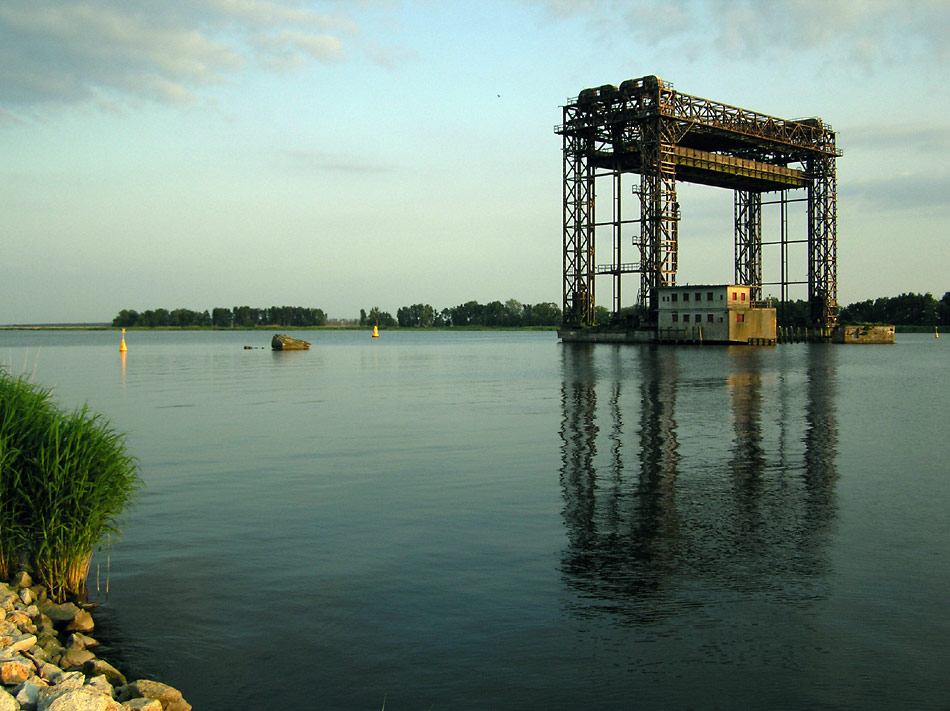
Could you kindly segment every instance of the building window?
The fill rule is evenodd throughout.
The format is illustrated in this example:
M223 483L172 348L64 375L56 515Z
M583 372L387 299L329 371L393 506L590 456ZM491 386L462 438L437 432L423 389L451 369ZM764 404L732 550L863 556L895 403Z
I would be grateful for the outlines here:
M678 314L677 312L673 312L671 318L671 319L673 323L677 323L679 319Z
M688 302L689 300L689 293L684 293L683 296L683 300L684 302Z
M690 321L690 317L689 314L684 314L683 318L683 322L686 323Z
M713 301L714 297L713 296L713 292L707 292L707 301Z
M678 297L677 293L673 293L671 296L672 302L675 303L677 302L678 298Z
M743 323L744 321L744 314L742 313L737 313L736 318L736 322L739 323Z
M694 296L696 302L700 302L701 300L701 296L702 296L700 292L696 292Z
M744 292L742 292L741 296L741 300L744 301L746 300L746 293Z
M714 315L712 314L707 314L707 322L709 323L713 323L714 321Z

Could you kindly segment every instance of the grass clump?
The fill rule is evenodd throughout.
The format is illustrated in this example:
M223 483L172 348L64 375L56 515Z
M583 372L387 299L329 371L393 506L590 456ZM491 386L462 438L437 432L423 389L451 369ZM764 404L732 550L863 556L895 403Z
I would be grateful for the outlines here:
M85 406L70 413L61 412L50 400L50 392L0 370L0 577L7 578L24 564L58 602L83 593L93 549L106 534L118 533L117 522L140 484L136 460L126 452L123 435L116 433L100 415L91 413Z

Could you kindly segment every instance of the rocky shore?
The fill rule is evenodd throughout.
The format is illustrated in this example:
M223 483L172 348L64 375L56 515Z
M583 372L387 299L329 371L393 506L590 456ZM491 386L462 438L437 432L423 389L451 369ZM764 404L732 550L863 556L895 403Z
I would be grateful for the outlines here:
M28 574L22 573L8 584L0 581L0 711L181 711L190 711L191 707L178 690L156 681L142 680L128 682L122 673L94 654L99 643L92 637L94 622L89 611L73 603L55 604L49 600L43 586L34 586Z

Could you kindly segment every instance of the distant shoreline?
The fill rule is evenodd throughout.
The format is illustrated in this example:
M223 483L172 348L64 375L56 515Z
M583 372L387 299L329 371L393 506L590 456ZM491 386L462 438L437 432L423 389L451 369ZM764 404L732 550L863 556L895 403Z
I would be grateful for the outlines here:
M109 324L22 324L0 325L0 330L111 330L114 328Z
M281 330L298 331L371 331L373 326L345 325L301 326L285 326L273 325L267 326L226 327L194 326L181 327L175 326L153 327L144 326L124 327L124 330L140 332L161 331L209 331L232 332L275 331ZM459 326L397 327L384 328L380 327L381 331L427 332L432 331L557 331L559 326ZM75 330L90 330L119 331L123 328L107 324L52 324L16 325L0 325L0 331Z

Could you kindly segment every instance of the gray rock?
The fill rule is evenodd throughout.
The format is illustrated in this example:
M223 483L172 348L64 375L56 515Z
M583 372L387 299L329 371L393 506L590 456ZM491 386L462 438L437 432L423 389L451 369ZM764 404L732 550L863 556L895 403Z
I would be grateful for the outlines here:
M22 709L26 711L31 711L36 708L38 695L40 690L49 686L49 683L37 677L32 677L17 689L16 699Z
M55 683L61 679L64 675L64 672L54 664L47 662L48 663L41 663L40 678L51 683Z
M65 671L83 668L86 663L94 659L94 654L88 650L82 649L68 649L63 654L58 665Z
M55 686L39 691L36 711L123 711L121 705L105 694L91 687L65 688Z
M21 706L14 697L9 694L6 690L0 689L0 711L20 711Z
M10 642L0 653L6 653L10 654L15 652L28 651L36 644L37 640L36 636L31 634L27 635L21 635L12 636Z
M25 571L19 571L11 580L10 585L13 589L26 588L33 586L33 581L30 575Z
M99 642L93 638L78 632L71 634L67 640L68 647L74 649L93 649L99 647Z
M54 683L57 688L81 688L85 682L85 675L80 671L63 671L60 676L57 677Z
M35 633L36 627L33 623L31 618L21 609L15 609L15 610L8 612L6 622L15 625L22 631L30 633L30 634Z
M62 627L72 622L80 610L76 605L70 602L62 604L56 604L48 601L39 607L41 613L49 617L55 627Z
M99 659L93 659L86 662L83 666L83 672L89 677L99 675L103 675L112 686L123 686L127 684L125 676L106 661Z
M94 629L94 621L90 613L85 610L78 610L72 621L67 624L65 628L68 631L85 633L90 632Z
M123 704L128 711L164 711L161 703L158 699L139 697L128 701Z
M94 688L110 697L113 697L114 689L106 675L100 674L98 675L88 676L84 685Z

